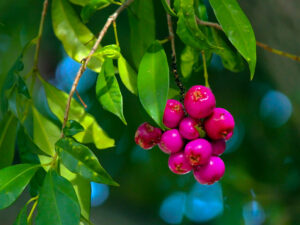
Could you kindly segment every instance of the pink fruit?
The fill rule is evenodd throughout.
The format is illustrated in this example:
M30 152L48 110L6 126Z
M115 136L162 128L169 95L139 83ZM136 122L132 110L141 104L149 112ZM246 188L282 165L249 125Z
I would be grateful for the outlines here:
M180 151L182 148L184 144L183 140L178 130L177 129L173 129L167 131L162 134L161 139L159 145L160 149L164 152L168 154L174 153Z
M188 162L183 152L176 152L178 153L171 154L169 158L168 165L171 171L176 174L185 174L191 171L192 169L192 167Z
M196 86L191 87L188 91L185 96L184 103L185 108L187 112L191 117L199 119L204 118L210 115L213 111L216 105L216 101L214 96L212 92L209 88L200 85L196 85Z
M144 149L151 149L152 147L160 142L160 140L162 133L161 129L151 126L149 123L145 122L139 126L135 134L135 140L136 144L137 144Z
M183 138L190 140L191 140L195 139L199 137L199 133L198 129L201 129L201 122L198 120L194 119L190 117L186 117L180 122L179 127L179 131Z
M225 172L225 165L223 161L220 157L214 156L213 156L208 160L210 161L206 164L202 166L198 166L194 168L194 176L197 181L201 184L212 184L217 181L221 179Z
M218 139L220 140L213 141L211 142L212 150L212 154L216 156L218 156L224 153L224 152L226 148L226 144L225 139Z
M184 153L187 159L192 166L202 165L207 163L212 153L212 150L211 145L207 140L199 138L200 139L198 139L191 141L185 146Z
M163 118L163 122L166 127L171 128L176 128L181 120L184 116L184 112L182 104L178 101L173 99L169 99L167 102L164 113Z
M211 139L216 140L221 139L223 138L228 139L228 137L232 136L235 123L234 124L234 119L232 115L226 110L222 108L215 108L213 111L212 115L204 121L204 127L207 134Z

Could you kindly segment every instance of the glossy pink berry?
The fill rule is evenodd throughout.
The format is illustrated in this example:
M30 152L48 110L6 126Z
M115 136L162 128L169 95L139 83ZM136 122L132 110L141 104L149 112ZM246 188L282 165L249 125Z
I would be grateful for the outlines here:
M213 111L216 105L216 102L215 97L210 89L204 86L198 85L191 87L188 91L185 96L184 103L185 108L187 112L191 117L199 119L204 118L210 115Z
M234 119L232 115L226 110L222 108L215 108L213 111L212 115L204 121L204 127L207 134L211 139L216 140L224 138L227 139L230 135L232 136L235 123L234 124Z
M162 133L161 129L151 126L149 123L145 122L139 126L135 134L135 141L141 148L146 149L151 149L152 147L160 142L160 140Z
M194 166L206 164L208 161L212 153L212 150L211 145L207 140L200 138L192 141L191 141L185 146L184 153L190 164L190 165Z
M175 153L181 150L184 144L183 140L178 130L177 129L173 129L167 131L162 134L161 139L159 145L160 149L164 152L168 154Z
M185 174L191 171L192 169L192 167L187 160L183 152L176 152L178 153L171 154L169 158L168 165L171 171L176 174Z
M194 176L197 181L201 184L212 184L221 179L225 172L225 165L223 161L220 157L214 156L213 156L208 160L210 161L206 164L202 166L198 166L194 168Z
M184 116L184 112L182 104L178 101L173 99L169 99L167 102L164 113L163 118L163 122L166 127L171 128L176 128L181 120Z
M218 139L220 140L213 141L211 142L212 150L212 154L216 156L222 155L224 152L226 148L226 144L225 139Z
M180 122L179 127L179 131L183 138L190 140L191 140L195 139L199 137L199 129L201 129L201 123L199 120L191 118L192 117L186 117Z

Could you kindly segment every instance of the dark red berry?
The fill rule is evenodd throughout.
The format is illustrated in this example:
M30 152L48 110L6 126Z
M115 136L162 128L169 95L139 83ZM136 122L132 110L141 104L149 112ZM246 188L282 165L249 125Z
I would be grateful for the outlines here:
M152 147L160 142L160 140L162 133L161 129L151 126L149 123L145 122L139 126L135 134L135 141L141 148L146 149L151 149Z

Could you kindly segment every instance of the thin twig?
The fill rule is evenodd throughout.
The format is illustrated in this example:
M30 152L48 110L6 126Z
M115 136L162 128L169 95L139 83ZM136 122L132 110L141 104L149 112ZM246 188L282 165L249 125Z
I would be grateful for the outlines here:
M131 4L134 0L127 0L110 16L109 16L104 26L100 32L98 37L95 43L90 52L86 58L82 60L82 64L76 76L71 89L69 95L66 107L63 124L62 125L61 137L65 136L64 135L63 132L63 128L65 127L68 120L69 112L72 98L76 90L76 88L81 77L86 69L87 65L91 58L94 53L98 47L103 38L111 24L115 21L121 12Z
M37 71L38 69L38 63L40 48L41 39L43 31L44 23L47 11L48 4L48 0L44 0L42 13L41 16L40 24L38 34L36 48L34 58L33 71Z
M81 97L78 91L76 89L75 91L77 96L81 103L84 107L85 108L87 108L87 106Z
M206 62L205 51L203 50L201 51L203 63L204 72L205 86L209 88L210 86L208 80L207 64Z
M275 54L289 58L296 61L300 62L300 56L299 56L282 51L271 47L266 44L262 43L263 42L256 41L256 45L259 47L263 48L263 49ZM199 19L200 18L196 18L198 24L200 25L212 27L219 30L224 31L220 25L216 23L204 21Z
M171 43L172 55L171 53L172 59L172 71L174 75L175 81L177 85L180 90L180 93L181 97L180 101L183 102L185 94L185 88L180 79L177 68L177 61L175 45L174 30L173 32L172 20L171 16L167 13L167 21L169 34L169 38ZM170 0L166 0L166 3L170 5Z

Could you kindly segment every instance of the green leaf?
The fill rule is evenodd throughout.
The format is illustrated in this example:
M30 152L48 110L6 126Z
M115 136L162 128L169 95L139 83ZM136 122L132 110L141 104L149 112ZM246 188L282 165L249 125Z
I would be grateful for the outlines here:
M56 171L50 170L47 174L45 178L44 183L40 195L37 207L36 225L74 225L79 224L80 220L80 208L76 194L70 182L64 178L58 175Z
M68 55L76 61L80 62L88 55L91 50L94 43L95 37L87 27L82 23L74 10L67 0L52 0L52 22L54 31L59 40L61 41ZM88 64L89 68L97 72L100 72L102 63L101 59L93 56Z
M6 166L10 165L13 161L15 149L15 144L17 128L18 121L16 117L10 112L8 112L4 117L0 124L0 168L6 167Z
M148 47L152 44L155 39L155 25L154 8L152 0L135 0L129 7L128 13L130 28L130 48L133 61L136 69L138 68L141 60Z
M93 116L86 112L80 104L74 99L72 99L71 104L69 115L69 120L75 120L81 124L84 128L84 131L77 134L74 137L76 140L82 143L94 143L98 149L103 149L113 147L115 142L111 139L99 125ZM61 122L63 122L66 104L67 104L68 94L59 90L42 79L41 80L45 89L46 94L49 106L51 110L57 117Z
M67 122L65 128L63 130L64 134L66 135L64 136L72 136L80 132L84 131L84 129L81 124L74 120L70 120L68 121Z
M193 70L194 65L198 62L200 53L193 48L189 46L186 46L183 51L180 57L180 65L182 76L185 78L189 78Z
M45 168L39 168L37 172L35 174L31 180L29 184L29 192L31 196L37 196L40 192L41 188L42 190L42 184L43 186L44 179L47 173L44 169Z
M76 173L91 181L107 184L115 186L119 186L110 176L104 169L100 164L97 158L91 150L87 147L75 141L71 138L61 138L56 144L56 150L64 166L70 170L71 172Z
M18 77L17 85L18 89L18 93L23 94L25 97L30 98L30 95L26 84L22 77L20 75L16 76Z
M236 0L209 0L212 7L216 16L218 21L222 27L229 40L242 56L245 58L249 65L251 76L251 80L253 77L255 72L256 62L256 42L254 33L251 25L248 19L240 7Z
M39 113L35 107L32 107L33 117L33 138L34 142L46 155L50 155L53 156L55 152L55 144L58 139L59 139L60 135L60 131L58 127L55 124Z
M90 4L88 3L92 0L69 0L71 3L82 6L86 6L88 4Z
M73 173L69 170L62 164L60 162L60 171L61 175L71 182L75 191L80 205L81 211L81 217L83 217L88 220L89 220L90 216L91 200L91 188L90 181L77 174Z
M137 87L137 75L133 68L131 67L123 56L120 56L118 60L118 69L120 77L122 82L128 90L132 93L136 95L138 94Z
M22 208L17 217L16 220L13 225L25 225L29 224L27 222L27 212L28 208L26 203L25 206Z
M84 23L87 23L89 19L96 11L104 8L110 5L110 1L108 0L90 0L88 4L84 6L84 7L81 12L81 17Z
M118 59L120 56L120 47L114 44L110 45L105 46L94 53L94 56L96 56L104 60L106 58L114 59Z
M150 46L141 61L138 74L138 91L140 100L143 106L147 112L159 126L164 127L162 120L164 111L166 105L169 87L169 68L166 55L164 50L160 44L156 41Z
M98 77L96 85L96 94L98 101L102 104L103 108L119 117L125 125L127 124L125 118L123 114L123 100L121 92L116 78L115 75L114 67L112 59L106 59L103 64L103 68Z
M7 207L11 205L19 196L23 191L35 173L39 167L41 165L23 164L19 164L17 165L11 166L0 170L0 209L6 208Z
M169 87L168 99L175 99L179 97L180 95L180 91L178 89L170 88Z
M171 9L170 5L165 1L167 0L161 0L163 6L166 12L170 15L176 17L177 16L175 12Z

